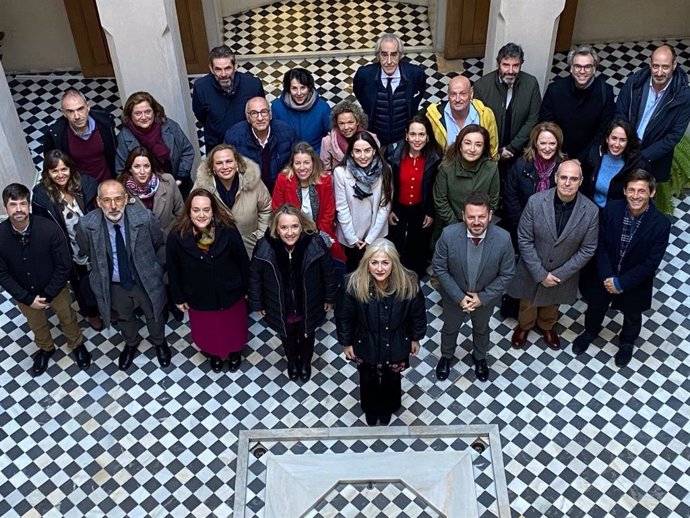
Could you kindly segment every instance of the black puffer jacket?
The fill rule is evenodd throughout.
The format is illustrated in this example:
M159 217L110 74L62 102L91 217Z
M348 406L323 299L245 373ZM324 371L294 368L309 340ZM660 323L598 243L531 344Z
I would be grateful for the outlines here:
M304 321L306 333L311 333L324 322L326 314L324 303L334 303L336 286L330 254L321 237L317 234L303 233L296 247L300 249L298 256L302 257L300 269L294 277L301 285L296 292L296 304ZM276 239L271 237L267 231L266 235L257 242L252 258L249 288L249 302L252 311L266 311L265 319L268 326L282 336L286 336L286 318L289 306L294 306L289 300L282 269L272 241L275 245Z
M414 298L405 300L392 297L377 300L372 288L372 298L370 303L361 303L347 289L349 277L347 275L340 289L335 312L338 341L343 346L353 346L355 355L366 363L373 365L389 365L409 358L412 341L420 341L426 334L426 311L424 298L421 287Z

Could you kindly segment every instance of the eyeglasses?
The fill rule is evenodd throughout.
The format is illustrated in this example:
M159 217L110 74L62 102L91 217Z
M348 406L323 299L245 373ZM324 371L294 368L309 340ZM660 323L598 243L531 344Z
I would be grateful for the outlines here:
M111 204L119 205L123 203L126 199L126 196L122 195L121 196L107 197L100 197L98 198L100 202L104 204L108 204L113 205Z
M573 64L572 67L575 71L580 72L584 71L589 72L593 71L594 69L594 65L592 64L583 65Z
M255 110L247 112L247 115L252 119L258 119L260 115L263 118L267 118L270 112L268 109L264 109L259 111L255 111Z

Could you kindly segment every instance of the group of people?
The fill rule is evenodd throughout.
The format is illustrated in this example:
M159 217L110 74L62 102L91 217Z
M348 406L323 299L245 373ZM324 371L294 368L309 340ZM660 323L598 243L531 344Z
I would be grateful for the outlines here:
M653 207L656 184L668 180L672 151L690 121L690 92L686 74L677 65L673 49L665 45L655 50L648 65L627 80L615 104L611 87L595 74L599 59L591 47L577 47L568 56L571 75L550 84L542 101L536 79L523 71L524 51L512 42L499 49L497 68L473 85L464 75L450 79L447 102L423 105L426 71L404 59L404 45L398 36L385 33L376 44L376 62L359 68L352 83L357 103L346 99L332 108L318 94L312 74L298 67L285 73L282 95L269 105L259 78L240 71L228 46L214 47L209 56L209 74L196 81L191 104L203 129L207 154L193 175L194 146L149 92L136 92L125 101L119 134L111 115L90 106L83 93L69 88L61 100L62 117L45 131L43 172L32 192L20 183L6 186L1 196L9 218L0 225L0 285L14 298L36 337L33 375L43 374L55 349L45 309L52 306L78 366L86 370L92 361L72 306L68 280L80 311L95 331L116 323L124 341L118 368L130 369L140 342L137 309L142 312L161 367L172 363L164 328L169 315L181 321L187 312L193 341L208 357L212 371L238 370L248 338L248 313L254 311L281 337L289 380L309 381L316 333L334 305L338 341L359 370L362 407L368 424L387 424L401 403L401 375L426 334L426 306L419 280L429 273L442 298L441 356L435 369L439 381L449 377L462 321L469 316L472 323L472 354L477 380L489 379L490 318L499 302L503 315L518 318L510 343L516 348L525 348L530 330L536 329L550 348L561 348L556 329L559 304L573 304L580 289L588 304L584 332L573 342L574 353L582 354L598 334L610 304L625 314L616 365L629 363L645 311L651 304L653 279L668 242L671 222Z

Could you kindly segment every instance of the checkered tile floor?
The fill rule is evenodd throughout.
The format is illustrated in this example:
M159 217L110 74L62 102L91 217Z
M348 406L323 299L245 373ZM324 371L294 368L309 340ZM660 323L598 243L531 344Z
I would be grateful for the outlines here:
M238 431L249 428L298 428L365 425L358 403L356 370L341 355L330 319L317 334L313 380L303 385L288 381L279 340L259 322L253 321L240 372L215 375L192 343L187 324L170 323L169 341L175 352L170 369L159 369L152 346L144 341L131 373L120 373L115 363L123 342L117 333L86 331L95 363L86 373L79 370L71 358L59 350L46 374L36 379L27 374L35 348L26 322L5 294L0 294L0 517L35 516L53 517L230 516L233 507ZM686 198L677 205L670 244L657 279L652 311L646 316L640 342L630 366L619 370L612 364L622 319L616 315L586 355L574 359L569 347L554 353L532 334L533 344L521 352L510 349L509 336L515 321L492 319L491 380L477 383L469 357L469 340L462 338L449 381L438 382L433 374L439 351L441 321L438 294L425 284L429 322L427 337L403 380L403 407L391 424L424 425L492 423L499 424L513 517L690 517L690 339L688 299L690 295L690 201ZM82 88L98 104L119 111L113 80L88 80L73 74L9 77L9 83L32 150L37 155L39 133L56 116L59 94L68 84ZM322 71L318 86L328 101L348 96L351 72L366 58L358 57L310 61L312 69ZM653 47L653 42L599 46L611 80L624 76ZM568 344L583 328L583 303L562 310L558 330ZM273 61L245 65L274 85L291 62ZM432 99L442 93L447 80L435 71L432 55L411 55L413 60L430 64L433 76L428 94ZM688 62L689 40L675 41L680 63ZM469 75L477 74L481 64L466 63ZM479 499L483 514L492 503ZM463 338L471 335L467 324L460 330ZM65 340L56 332L58 346Z
M432 47L432 42L427 13L427 7L380 0L340 0L325 2L313 0L299 2L291 1L280 2L225 18L224 23L226 41L237 55L260 55L280 53L321 53L337 50L372 50L378 37L385 32L399 33L406 47Z

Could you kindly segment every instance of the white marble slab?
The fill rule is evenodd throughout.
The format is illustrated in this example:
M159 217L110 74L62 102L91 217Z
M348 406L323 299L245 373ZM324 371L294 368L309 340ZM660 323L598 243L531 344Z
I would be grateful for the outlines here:
M264 518L301 517L340 482L401 481L448 518L478 518L477 498L473 473L471 452L402 452L323 454L303 454L267 455L267 467Z

